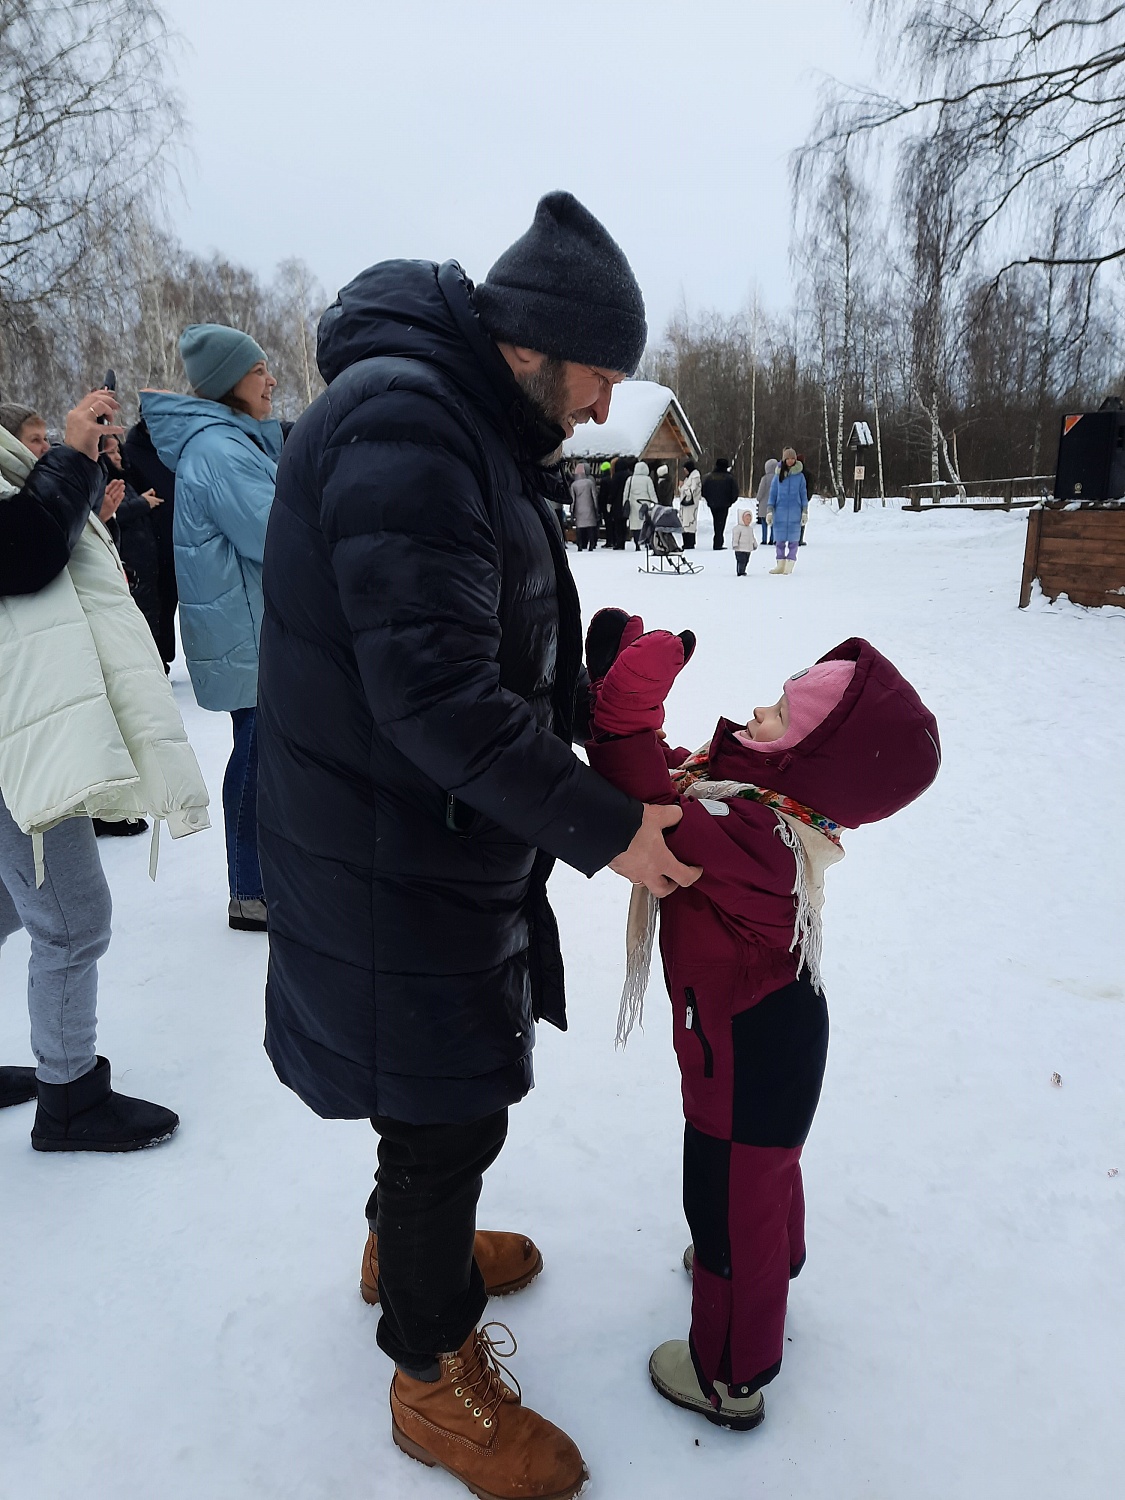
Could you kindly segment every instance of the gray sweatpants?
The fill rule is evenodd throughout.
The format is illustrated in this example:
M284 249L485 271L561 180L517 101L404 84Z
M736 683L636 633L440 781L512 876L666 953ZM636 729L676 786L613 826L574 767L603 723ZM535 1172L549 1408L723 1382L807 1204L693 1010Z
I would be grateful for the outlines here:
M36 889L32 839L20 831L0 797L0 942L23 927L31 938L28 992L32 1049L38 1061L36 1078L48 1084L66 1084L88 1073L95 1065L97 961L106 951L110 942L111 897L101 864L92 822L86 817L66 819L44 835L45 880Z

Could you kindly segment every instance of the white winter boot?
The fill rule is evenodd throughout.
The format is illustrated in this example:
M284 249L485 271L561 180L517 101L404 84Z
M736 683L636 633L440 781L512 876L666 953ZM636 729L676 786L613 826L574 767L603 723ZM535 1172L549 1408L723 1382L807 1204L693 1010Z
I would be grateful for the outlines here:
M681 1407L698 1413L714 1424L738 1431L749 1431L761 1424L765 1415L764 1398L760 1390L745 1398L733 1396L728 1387L721 1382L716 1382L716 1389L720 1397L720 1404L717 1408L712 1405L699 1384L687 1341L671 1340L659 1346L650 1357L649 1372L653 1387L666 1399Z
M770 574L783 574L788 571L786 561L779 559L773 568L769 570Z
M793 572L795 565L795 560L786 560L783 565L783 570L787 575Z

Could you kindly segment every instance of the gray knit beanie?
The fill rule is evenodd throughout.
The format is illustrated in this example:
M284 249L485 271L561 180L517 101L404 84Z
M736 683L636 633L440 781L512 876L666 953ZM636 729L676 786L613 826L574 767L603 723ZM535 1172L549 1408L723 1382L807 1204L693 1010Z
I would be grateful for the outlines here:
M260 361L266 360L267 356L258 343L248 334L224 325L196 324L187 326L179 341L179 349L189 381L196 394L216 401L225 395Z
M549 356L633 375L640 362L648 338L643 296L626 256L600 222L570 192L556 191L541 197L530 229L500 256L474 294L474 305L492 337L529 348Z

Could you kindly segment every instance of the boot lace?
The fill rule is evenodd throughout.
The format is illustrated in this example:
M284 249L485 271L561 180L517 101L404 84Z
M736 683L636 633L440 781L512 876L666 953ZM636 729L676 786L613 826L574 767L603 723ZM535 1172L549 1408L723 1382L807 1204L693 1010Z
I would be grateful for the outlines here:
M522 1392L519 1383L504 1362L515 1354L518 1346L515 1337L507 1326L497 1321L486 1324L478 1329L471 1354L454 1375L454 1395L463 1398L465 1405L487 1430L493 1427L496 1413L507 1397L514 1393L522 1401Z

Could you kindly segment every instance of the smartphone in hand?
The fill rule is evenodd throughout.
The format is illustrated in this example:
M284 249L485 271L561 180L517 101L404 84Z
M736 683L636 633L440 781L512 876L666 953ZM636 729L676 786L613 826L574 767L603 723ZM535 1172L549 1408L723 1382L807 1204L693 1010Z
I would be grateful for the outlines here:
M116 375L114 368L107 368L102 389L115 393L117 384ZM108 416L104 415L96 419L103 425L108 425L110 420Z

